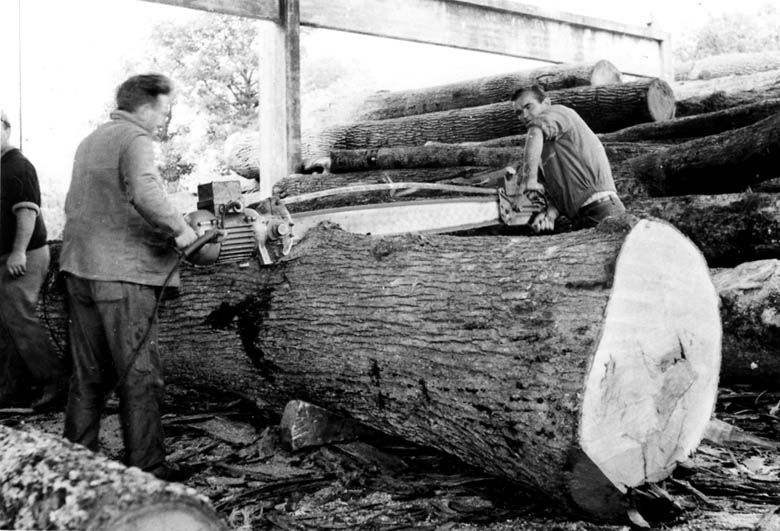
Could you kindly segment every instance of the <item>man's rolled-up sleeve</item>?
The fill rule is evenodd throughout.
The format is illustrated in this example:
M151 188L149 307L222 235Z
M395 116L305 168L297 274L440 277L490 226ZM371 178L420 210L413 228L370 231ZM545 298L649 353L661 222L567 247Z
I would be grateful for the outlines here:
M175 236L180 234L186 226L183 216L168 198L164 190L162 182L154 162L154 150L152 140L145 136L139 136L134 139L125 151L120 162L120 171L125 183L130 202L143 218L156 228L170 233Z

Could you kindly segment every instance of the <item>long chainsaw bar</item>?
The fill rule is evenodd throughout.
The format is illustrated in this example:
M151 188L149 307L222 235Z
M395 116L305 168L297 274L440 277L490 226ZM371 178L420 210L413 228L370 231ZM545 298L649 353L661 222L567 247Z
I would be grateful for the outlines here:
M446 199L396 202L317 210L292 214L294 239L299 239L309 230L323 222L329 222L340 226L342 230L358 234L384 236L408 233L435 233L454 232L499 225L507 224L505 200L497 192L491 195ZM524 198L512 210L511 225L527 224L540 209L538 204Z

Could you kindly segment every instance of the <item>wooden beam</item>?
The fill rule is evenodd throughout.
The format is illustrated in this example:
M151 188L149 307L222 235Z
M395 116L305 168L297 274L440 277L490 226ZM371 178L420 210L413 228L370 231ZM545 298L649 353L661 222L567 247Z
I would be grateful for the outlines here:
M280 9L279 0L141 0L148 2L176 6L191 9L250 18L280 22Z
M668 34L650 28L630 26L605 20L525 6L506 0L397 0L391 3L384 0L340 0L336 2L321 0L300 0L300 25L459 48L558 63L608 59L626 74L665 78L671 74L669 52L663 48L669 38ZM240 1L216 0L143 0L281 22L281 13L273 0Z

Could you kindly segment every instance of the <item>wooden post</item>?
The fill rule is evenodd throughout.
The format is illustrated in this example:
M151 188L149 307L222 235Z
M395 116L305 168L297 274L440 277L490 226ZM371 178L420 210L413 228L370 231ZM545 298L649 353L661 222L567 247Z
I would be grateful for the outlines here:
M298 0L280 0L280 23L265 21L260 22L259 40L260 50L260 94L259 98L260 108L260 191L265 197L270 196L274 183L293 172L300 161L300 70L299 35L299 13Z

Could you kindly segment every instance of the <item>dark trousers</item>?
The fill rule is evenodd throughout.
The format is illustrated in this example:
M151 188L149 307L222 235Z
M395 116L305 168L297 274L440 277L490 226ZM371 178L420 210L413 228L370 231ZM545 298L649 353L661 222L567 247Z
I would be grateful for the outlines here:
M164 386L157 348L157 323L151 321L156 300L156 288L132 283L89 280L70 275L66 280L69 299L70 322L69 328L73 367L65 421L65 437L93 450L97 450L100 417L106 396L127 371L127 377L117 388L120 404L120 416L124 440L126 465L148 470L164 463L164 441L161 419ZM150 326L148 337L139 348L139 343ZM131 362L132 366L128 373L127 368Z
M44 385L60 380L64 383L67 376L64 364L51 347L48 331L43 327L37 317L35 310L41 288L47 275L50 259L49 246L45 246L27 252L26 272L22 277L12 278L6 267L8 255L0 256L0 399L28 396L31 385L30 376L36 383Z
M616 196L608 196L603 199L580 208L572 222L572 226L574 230L596 227L600 221L610 216L615 216L623 213L626 211L624 206L620 199Z

